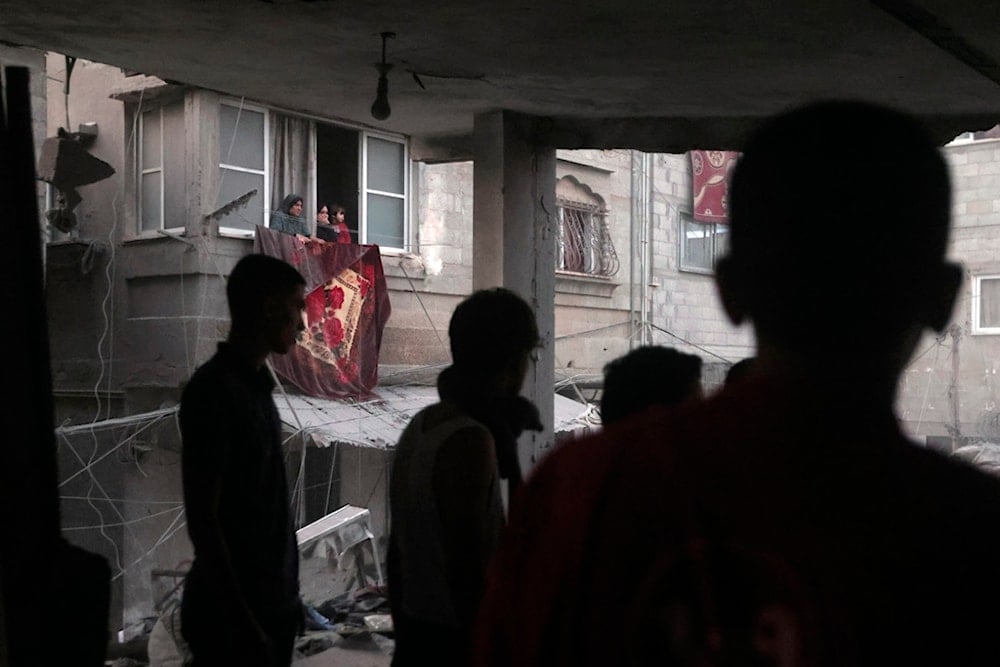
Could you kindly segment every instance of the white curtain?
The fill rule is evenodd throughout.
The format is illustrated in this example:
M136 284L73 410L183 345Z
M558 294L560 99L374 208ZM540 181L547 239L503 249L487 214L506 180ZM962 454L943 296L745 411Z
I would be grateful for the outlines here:
M293 193L303 197L304 208L303 215L311 231L315 231L316 196L315 173L315 152L316 140L314 123L307 119L294 117L271 112L270 122L271 154L270 176L271 180L271 208L275 210L286 195Z

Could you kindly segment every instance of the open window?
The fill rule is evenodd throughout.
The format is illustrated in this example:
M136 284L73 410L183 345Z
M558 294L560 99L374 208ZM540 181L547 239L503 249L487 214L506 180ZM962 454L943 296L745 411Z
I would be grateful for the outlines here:
M395 136L371 133L303 117L227 101L220 107L220 186L217 200L219 207L253 190L259 191L245 207L226 216L220 223L220 231L239 234L250 234L256 224L267 224L272 212L288 194L296 194L303 198L303 215L310 230L314 229L316 212L320 206L343 206L353 242L378 245L382 248L404 250L408 247L409 159L405 140Z

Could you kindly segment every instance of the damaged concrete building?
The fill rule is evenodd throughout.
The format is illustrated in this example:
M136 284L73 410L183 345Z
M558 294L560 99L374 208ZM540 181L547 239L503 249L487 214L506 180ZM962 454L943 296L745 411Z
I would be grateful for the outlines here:
M183 383L228 331L223 279L234 262L252 248L253 225L266 223L281 191L324 193L322 201L345 201L359 243L379 243L392 307L381 350L379 400L337 402L300 396L292 385L278 400L291 450L308 447L305 465L295 452L288 463L303 524L347 503L370 508L375 534L384 539L386 481L392 446L410 415L434 399L433 379L448 359L446 333L451 308L472 289L473 166L470 161L427 163L409 159L409 138L287 110L82 60L68 70L65 55L47 54L49 127L63 126L66 116L96 131L87 150L115 167L115 176L83 189L75 226L64 232L48 225L48 307L54 331L75 330L53 340L53 368L59 428L65 530L71 539L111 559L122 574L115 590L125 627L151 614L173 576L158 584L156 573L176 571L191 556L180 508L179 450L173 413ZM602 365L638 344L662 343L704 356L708 386L717 385L729 364L753 353L750 335L726 323L711 283L711 263L725 250L726 224L693 221L691 163L688 156L613 150L558 150L555 165L558 223L554 240L554 436L598 423L587 403L599 390ZM259 192L244 209L220 220L207 236L196 234L187 217L201 199L211 198L216 209L251 188ZM375 197L391 198L369 184L386 177L402 185L391 199L401 203L393 225L368 208ZM319 195L308 196L306 219L313 218ZM299 144L300 152L289 157L287 145ZM53 188L49 189L45 208L53 208ZM70 93L62 94L69 71Z
M928 119L943 144L962 131L995 126L1000 97L988 11L972 3L926 3L961 42L987 52L978 61L943 44L909 13L871 5L755 8L747 18L696 3L587 6L556 2L532 9L468 6L351 5L289 1L192 6L157 3L1 2L5 63L32 67L39 139L92 124L86 150L115 168L115 176L81 188L75 228L51 234L46 250L46 277L65 536L110 559L115 580L115 628L149 614L161 590L152 572L178 569L190 555L184 532L173 411L183 383L227 332L223 280L237 259L251 250L253 225L264 223L283 191L303 194L310 221L321 198L345 206L356 243L379 243L392 309L382 342L379 405L305 405L287 418L291 448L308 452L305 467L292 457L303 523L345 503L371 508L374 532L384 536L389 434L426 399L435 371L448 361L445 330L452 307L474 288L506 284L535 305L545 342L525 391L542 405L546 431L522 442L522 460L530 466L566 430L582 425L604 364L639 343L663 343L703 356L709 386L718 383L727 365L753 353L751 335L728 324L717 304L711 274L712 260L725 249L726 224L694 221L690 149L738 150L745 131L766 113L815 97L858 96L899 105ZM1000 158L989 137L947 148L959 194L953 256L969 259L968 298L954 316L967 337L927 341L928 351L906 375L900 410L921 438L969 436L994 413L991 364L997 331L991 227L1000 208L992 170ZM381 34L388 30L390 116L372 117ZM240 211L208 224L205 218L251 189L258 192ZM310 431L295 421L310 411L329 428ZM41 190L40 209L51 210L56 192ZM547 400L558 390L580 405Z

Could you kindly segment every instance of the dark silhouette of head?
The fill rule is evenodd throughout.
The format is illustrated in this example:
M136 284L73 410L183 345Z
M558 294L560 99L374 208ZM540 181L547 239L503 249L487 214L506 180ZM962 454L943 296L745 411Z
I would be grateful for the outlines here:
M330 208L326 203L318 202L316 209L316 220L318 224L329 224Z
M740 360L731 365L727 371L724 382L727 386L735 382L739 382L746 377L750 370L754 361L754 357L749 357Z
M924 128L912 116L865 102L820 102L768 119L748 141L734 171L730 186L731 242L729 255L718 262L716 276L724 306L732 321L752 320L760 348L804 360L821 360L836 371L898 376L924 328L942 329L946 325L961 276L960 268L945 262L950 212L950 185L945 161Z
M285 317L284 309L289 297L306 284L302 275L293 267L280 259L260 254L250 254L239 260L228 278L226 290L233 330L239 332L263 328L268 321Z
M505 287L476 291L457 306L450 321L449 330L450 346L455 368L465 373L477 373L485 377L496 377L504 372L525 366L530 353L539 344L539 335L534 314L530 306L520 297Z
M675 405L701 396L701 376L702 360L696 356L679 352L675 349L661 346L644 346L635 349L607 364L604 369L604 382L600 409L603 423L607 424L615 422L655 404L664 405Z

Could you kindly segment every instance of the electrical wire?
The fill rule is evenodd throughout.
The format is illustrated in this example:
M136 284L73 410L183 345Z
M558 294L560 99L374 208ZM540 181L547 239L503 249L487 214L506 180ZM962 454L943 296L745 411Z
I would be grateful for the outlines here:
M121 522L107 523L103 523L95 525L73 526L61 528L62 532L73 531L81 531L98 529L110 527L121 527L129 525L134 525L167 514L177 511L178 509L183 510L183 503L175 503L173 507L150 514L136 519L126 520Z
M123 568L119 568L119 570L112 578L112 582L124 576L127 571L150 556L163 544L181 529L186 526L186 521L177 522L185 515L183 507L178 510L178 514L161 536L150 549Z
M108 417L110 417L112 372L113 368L113 334L111 324L114 311L114 288L112 272L115 265L116 233L118 225L118 200L124 189L124 180L111 199L113 222L108 234L109 250L109 259L105 272L107 287L102 303L101 310L103 321L103 328L97 344L97 353L100 371L94 386L95 410L91 425L101 420L102 404L100 390L105 374L105 362L103 351L105 338L109 338L108 383ZM100 445L95 431L91 431L93 447L86 463L66 437L64 440L90 477L87 494L88 503L98 516L103 526L104 515L91 499L95 485L106 498L110 498L91 470ZM71 72L76 59L67 57L67 70L64 88L68 131L69 129L69 85ZM113 547L116 566L121 567L120 551L117 544L101 526L100 534ZM130 145L134 141L135 123L125 145ZM112 508L122 522L124 518L111 502ZM143 101L141 92L137 112ZM112 304L110 317L108 310L109 300ZM127 525L126 530L135 539Z
M400 262L399 266L410 286L412 292L416 298L431 326L439 343L446 354L450 354L450 349L445 343L434 321L426 307L420 294L416 289L414 284L404 266Z
M147 429L157 424L167 417L163 416L155 419L147 423L134 433L118 443L98 458L93 458L82 468L63 480L59 484L59 488L61 488L77 477L85 472L89 472L92 467L118 450L122 447L130 442ZM57 435L63 438L68 442L66 433L57 431Z
M939 340L937 345L934 346L935 354L932 365L932 369L928 369L927 374L927 382L917 420L912 429L914 432L918 432L923 420L924 412L926 407L930 389L933 373L936 369L941 349L944 347L943 342Z
M688 345L722 361L728 364L733 364L733 361L711 351L704 347L689 341L680 336L661 327L649 321L648 325L654 329L660 332L670 336Z
M183 505L183 501L178 499L170 500L148 500L119 498L108 498L109 502L124 504L153 505L171 505L175 506L179 504ZM60 495L60 499L65 500L87 500L86 496L68 495Z

